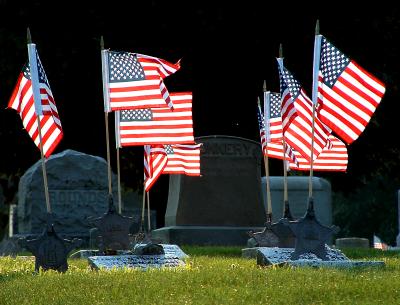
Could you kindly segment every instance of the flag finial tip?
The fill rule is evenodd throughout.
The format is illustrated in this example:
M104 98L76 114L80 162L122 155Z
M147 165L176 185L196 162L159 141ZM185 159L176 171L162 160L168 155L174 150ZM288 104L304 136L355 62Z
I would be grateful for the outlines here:
M316 24L315 31L315 35L319 35L320 33L319 19L317 19Z
M279 58L282 58L283 56L283 50L282 43L280 43L279 48Z
M264 80L263 87L263 91L266 92L267 91L266 80Z
M27 31L27 43L32 43L32 40L30 30L28 26Z
M104 48L104 39L102 35L101 35L100 40L100 42L101 50L105 49Z

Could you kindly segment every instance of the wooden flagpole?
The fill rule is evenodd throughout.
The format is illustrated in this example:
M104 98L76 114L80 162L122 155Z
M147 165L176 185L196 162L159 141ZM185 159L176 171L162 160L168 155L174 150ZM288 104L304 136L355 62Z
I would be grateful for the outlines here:
M117 183L118 191L118 210L119 214L122 214L122 207L121 190L120 167L120 148L118 147L116 148L117 152L117 173L118 185Z
M146 192L147 198L147 209L148 225L148 230L149 234L151 232L150 211L150 205L149 192L150 191Z
M118 190L118 210L119 214L122 214L122 210L123 208L122 204L121 191L121 181L120 160L120 150L121 146L120 135L120 111L114 111L115 129L115 140L116 144L117 160L117 179L118 186L117 184Z
M272 222L272 209L271 198L270 187L269 166L268 149L269 135L270 131L268 126L267 128L267 124L269 124L269 119L267 122L267 118L268 117L264 116L265 130L265 139L266 143L265 144L266 154L265 156L263 151L266 181L266 196L267 201L266 212L267 222ZM264 96L264 110L266 113L266 107L269 107L269 100L267 96L269 92L267 92L266 85L266 81L264 80L263 88ZM260 101L258 98L258 107L261 108L260 105Z
M317 20L315 30L315 43L314 47L313 66L313 73L312 108L312 127L311 150L310 170L309 181L309 199L312 199L313 195L313 187L312 183L313 173L313 158L314 156L313 151L314 143L315 121L315 110L317 102L318 96L318 77L320 61L321 36L319 33L319 20Z
M142 229L144 233L144 227L145 211L146 195L145 187L145 183L143 183L143 192L142 209L141 219L140 230L139 228L140 232Z
M108 179L108 190L109 196L112 196L112 184L111 171L110 154L109 131L108 117L109 107L109 100L108 81L107 83L108 75L108 60L106 51L104 48L104 40L102 35L101 38L100 44L101 48L102 67L103 85L103 93L105 108L105 123L106 135L107 157Z
M48 186L46 166L45 162L45 158L43 150L43 145L41 128L40 121L40 115L42 115L41 101L39 85L37 66L36 51L35 46L32 42L31 36L29 28L27 30L27 37L28 51L29 63L31 74L32 88L35 105L35 112L37 120L39 141L39 146L41 154L42 172L43 176L45 196L47 213L52 214L50 202Z
M283 211L283 217L287 217L291 218L291 216L289 210L288 192L288 188L287 169L287 163L285 151L286 149L286 143L285 138L283 133L282 141L283 151L283 163L284 183L284 192ZM279 51L279 58L283 58L283 49L282 44L280 44Z

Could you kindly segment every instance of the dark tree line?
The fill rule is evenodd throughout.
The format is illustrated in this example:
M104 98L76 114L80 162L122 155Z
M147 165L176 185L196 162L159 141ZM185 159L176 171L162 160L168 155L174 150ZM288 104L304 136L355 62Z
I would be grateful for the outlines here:
M278 92L279 86L275 58L278 54L278 46L282 43L286 66L294 73L306 89L311 88L313 40L315 22L319 18L321 25L321 32L339 48L386 84L387 91L381 104L363 134L349 148L349 164L347 173L316 173L331 181L334 194L335 223L343 228L339 234L361 236L371 238L373 231L392 243L397 233L397 190L400 186L398 174L400 170L398 130L399 96L399 61L400 13L397 7L383 7L348 9L334 8L330 10L296 5L286 8L283 14L281 5L268 3L258 4L197 4L189 3L177 5L161 1L102 6L98 3L66 1L53 4L42 1L19 2L2 0L0 4L0 108L0 177L6 179L20 175L41 157L24 129L15 111L5 109L21 68L27 59L26 42L26 28L30 28L51 86L59 112L65 135L56 152L69 148L106 158L99 37L104 36L106 46L116 50L130 50L163 58L172 62L182 58L180 71L165 80L170 91L193 91L193 112L195 136L223 134L243 137L258 141L256 110L256 98L261 95L264 78L270 90ZM138 148L126 148L122 155L122 178L125 186L135 189L140 188L142 176L142 150ZM167 177L163 177L154 191L153 202L162 217L166 202ZM281 164L272 160L271 175L281 175ZM114 154L112 167L116 169Z

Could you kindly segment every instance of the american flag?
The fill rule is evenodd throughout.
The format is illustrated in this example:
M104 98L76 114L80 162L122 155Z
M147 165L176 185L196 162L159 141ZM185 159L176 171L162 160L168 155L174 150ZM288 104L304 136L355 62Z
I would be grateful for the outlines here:
M386 243L382 242L380 238L374 234L373 237L373 245L375 249L387 250L388 249L388 245Z
M167 164L163 171L163 174L183 174L191 176L200 176L200 148L202 144L185 145L179 144L174 144L170 145L164 145L165 152L167 153Z
M281 98L279 93L267 92L264 93L264 107L266 132L266 136L267 140L273 141L282 140L283 136L282 129L281 104Z
M49 157L63 137L63 133L61 123L50 86L37 52L36 53L37 67L42 110L42 114L39 115L41 131L43 150L45 157ZM36 145L36 146L40 148L39 132L37 122L37 114L36 114L33 94L32 83L29 64L26 64L23 68L19 76L16 86L8 103L8 107L16 110L20 115L24 127Z
M326 38L322 37L321 46L319 75L318 86L318 100L319 106L317 110L319 119L328 126L342 139L349 145L362 133L380 102L384 94L385 90L384 84L372 75L367 72L356 63L345 55L329 42Z
M260 137L263 155L273 158L283 159L283 150L284 150L282 138L279 140L272 141L267 143L265 135L265 126L264 122L265 122L263 114L259 105L258 107L257 116L258 118ZM291 147L285 143L285 152L286 160L292 161L295 164L297 164L297 160Z
M120 52L108 51L108 75L109 101L111 111L126 109L136 109L162 107L168 106L169 108L173 108L173 103L170 98L169 93L163 81L164 78L176 72L180 67L179 62L175 64L170 63L162 59L141 54L126 52Z
M332 135L329 136L329 141L318 157L313 161L313 171L346 171L348 163L348 155L346 145L339 139ZM299 152L294 151L298 164L291 162L289 167L293 170L310 171L310 163L298 153Z
M258 105L257 110L257 117L259 129L261 146L262 148L263 155L266 155L267 153L267 143L265 126L265 122L264 118L260 105Z
M312 123L312 103L302 88L300 84L284 66L281 58L278 58L278 62L280 79L280 88L282 99L282 120L283 130L286 142L294 149L300 153L308 162L311 160ZM315 116L314 135L313 158L316 159L326 145L330 130Z
M162 174L163 170L167 164L167 156L163 146L161 145L144 145L144 177L145 191L148 192L152 186L156 181L161 174Z
M194 143L192 113L192 92L183 92L181 93L171 93L170 96L174 104L174 112L165 106L162 108L152 108L133 110L122 110L117 118L117 130L118 138L122 147L127 146L133 146L151 144L190 144Z

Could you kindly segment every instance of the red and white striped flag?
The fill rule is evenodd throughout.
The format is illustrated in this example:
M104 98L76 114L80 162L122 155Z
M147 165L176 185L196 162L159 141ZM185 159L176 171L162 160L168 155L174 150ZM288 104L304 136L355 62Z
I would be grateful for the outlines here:
M282 140L283 136L282 124L281 107L281 97L279 93L275 93L267 91L264 94L264 112L266 131L266 136L267 142L274 141L278 141Z
M39 83L40 97L41 101L39 103L41 106L42 114L39 115L43 149L43 153L45 157L49 157L63 137L63 133L60 120L55 102L50 87L48 80L40 60L37 52L35 51L36 55L37 71L38 75L36 76ZM40 148L39 132L37 122L37 116L35 108L31 75L29 64L26 64L23 68L19 76L16 86L8 103L8 107L16 110L20 115L24 127L38 148Z
M322 151L318 157L313 163L313 171L346 171L348 163L348 155L346 145L340 140L332 135L330 135L328 144ZM291 162L290 165L290 169L295 170L310 171L310 163L298 153L299 152L294 151L298 164Z
M128 146L134 146L150 144L190 144L194 143L192 112L192 92L183 92L181 93L171 93L170 96L174 104L174 109L172 112L168 107L158 108L152 108L133 110L122 110L120 113L116 112L116 123L117 141L120 141L121 147Z
M165 174L182 174L192 176L200 176L200 149L202 144L185 145L181 144L174 144L170 145L164 145L164 148L167 155L167 163L162 173Z
M388 250L388 245L386 243L382 242L382 241L379 237L374 234L373 237L373 247L376 249L384 250Z
M370 120L381 100L385 91L385 87L383 83L362 68L352 60L346 56L328 41L325 37L321 36L320 64L318 82L318 104L317 113L320 120L333 130L336 134L348 144L351 144L363 131Z
M148 192L152 186L156 181L162 173L164 169L167 164L167 155L162 145L144 145L144 177L145 191Z
M163 81L164 78L176 72L180 67L180 63L173 64L158 58L141 54L126 52L105 51L103 62L104 69L103 74L103 82L106 87L105 100L105 111L111 111L127 109L135 109L163 107L169 106L173 110L173 103L170 98L169 93Z
M277 138L273 141L267 142L265 126L265 122L264 117L259 104L257 113L259 126L260 137L262 152L264 156L268 155L268 157L282 159L283 161L283 149L284 151L282 136L280 140L275 140L279 138ZM285 159L294 162L294 164L297 164L297 161L292 149L289 145L286 144L285 149ZM276 131L278 129L282 130L282 128L279 128L276 123L274 127Z
M282 99L282 122L285 139L287 144L297 151L309 162L311 158L312 126L312 103L305 93L300 84L283 65L283 59L278 58L278 63L280 79L280 88ZM327 140L331 130L326 126L315 116L314 134L313 159L317 158L327 143Z

